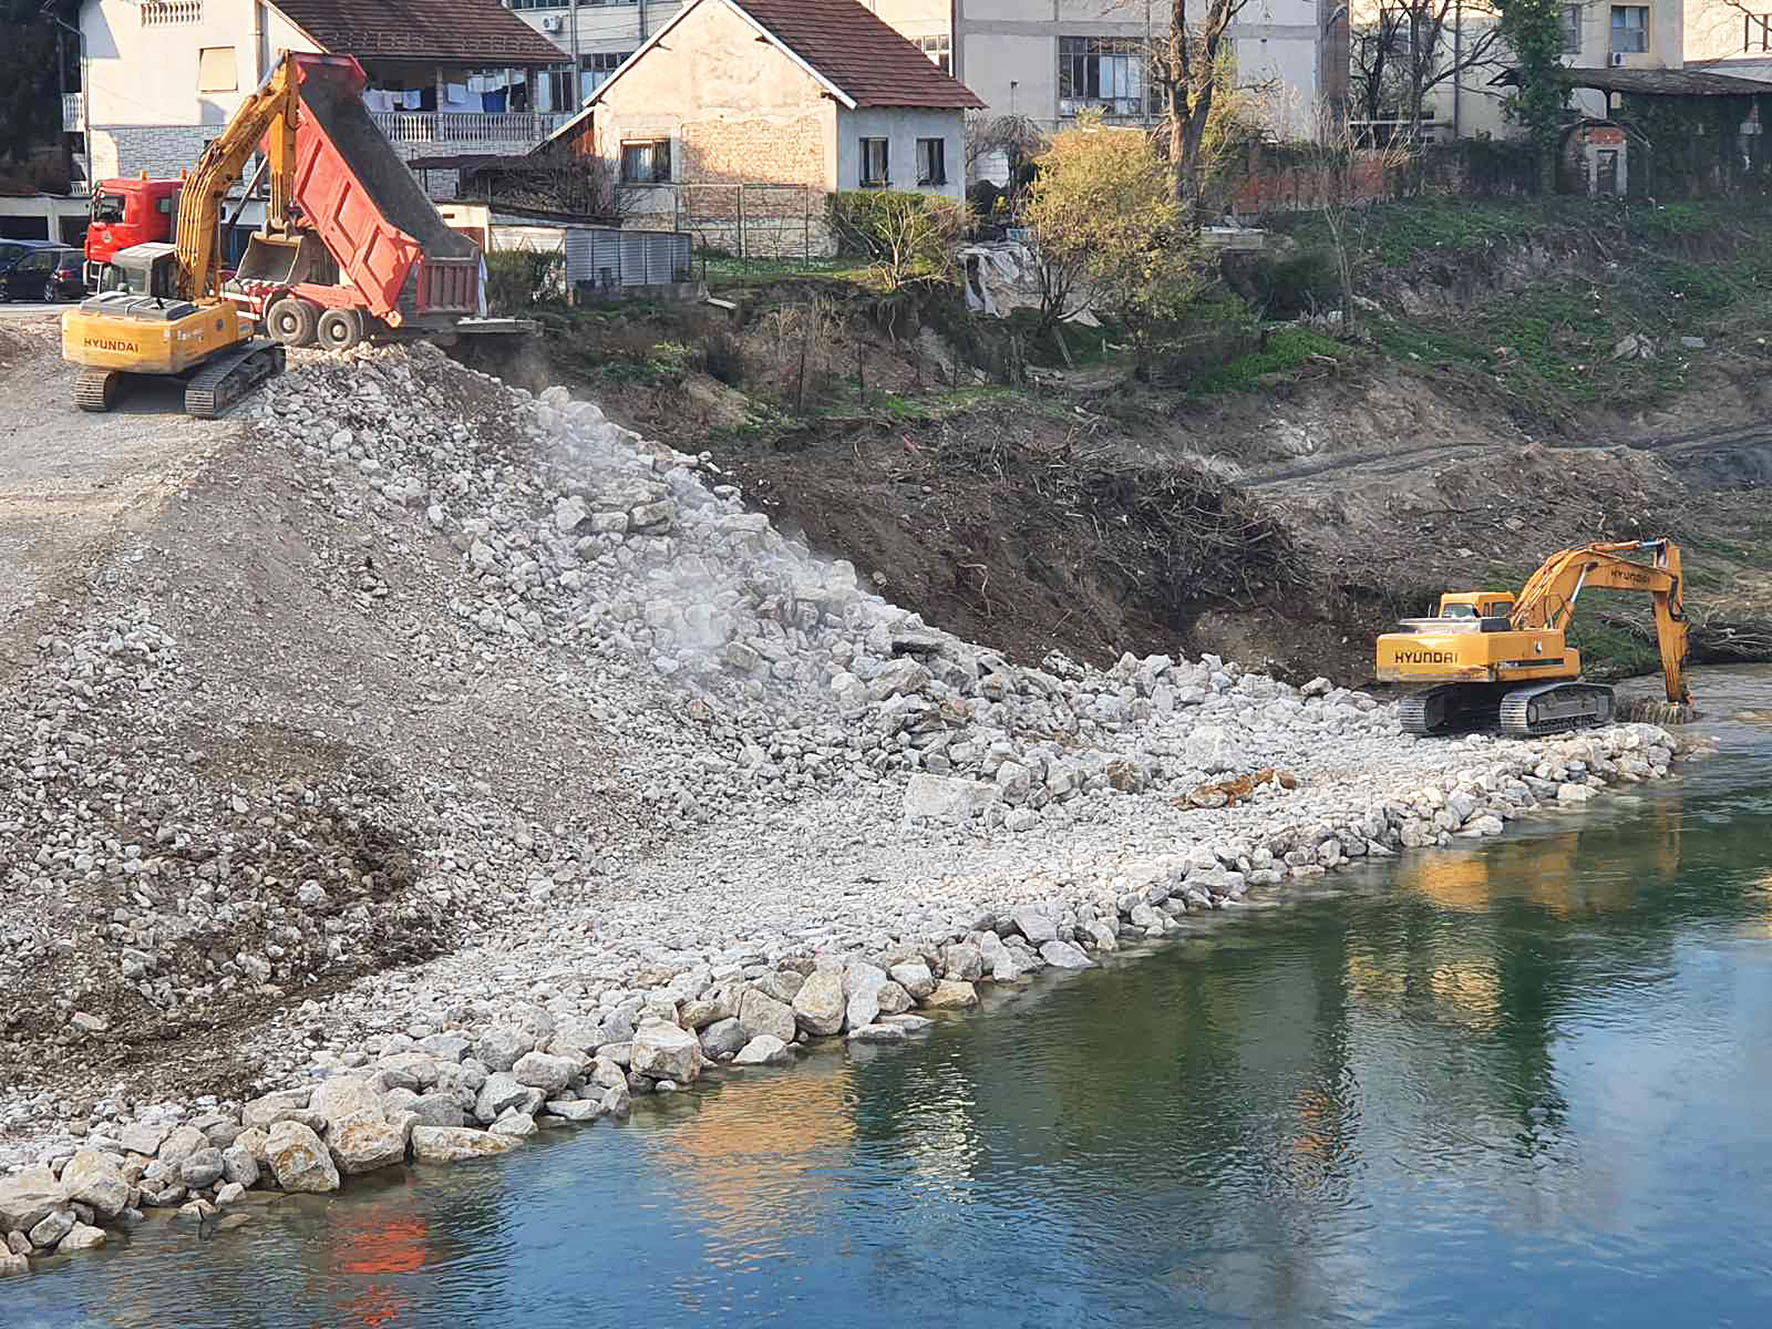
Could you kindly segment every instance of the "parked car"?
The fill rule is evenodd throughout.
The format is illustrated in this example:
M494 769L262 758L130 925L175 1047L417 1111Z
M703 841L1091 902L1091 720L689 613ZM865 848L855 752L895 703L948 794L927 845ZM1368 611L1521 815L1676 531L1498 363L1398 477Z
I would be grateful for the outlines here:
M0 301L54 301L82 291L80 252L67 247L42 241L0 240Z

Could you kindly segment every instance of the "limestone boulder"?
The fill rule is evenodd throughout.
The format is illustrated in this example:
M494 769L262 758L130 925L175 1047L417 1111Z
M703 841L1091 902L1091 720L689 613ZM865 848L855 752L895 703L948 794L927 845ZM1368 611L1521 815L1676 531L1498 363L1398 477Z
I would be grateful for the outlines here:
M662 1021L643 1023L633 1039L631 1053L631 1070L655 1079L669 1079L680 1085L691 1083L700 1077L704 1062L700 1041L693 1032Z
M413 1128L411 1144L414 1159L423 1162L453 1162L502 1154L518 1147L521 1142L518 1137L461 1127L443 1127L419 1125Z
M792 1005L798 1028L813 1036L830 1036L841 1032L846 1010L846 1000L841 972L819 971L809 976L794 998Z
M755 1065L784 1065L793 1063L794 1055L788 1045L780 1038L767 1034L761 1034L747 1043L733 1059L733 1064L742 1066Z
M128 1206L129 1185L114 1157L92 1149L79 1149L64 1168L61 1179L69 1201L89 1205L97 1214L113 1219Z
M341 1173L348 1175L362 1174L404 1162L406 1151L406 1132L400 1127L389 1123L380 1112L364 1112L335 1119L327 1130L326 1143L333 1162Z
M976 989L970 981L943 979L923 1002L926 1009L959 1009L975 1006L978 1001Z
M29 1230L52 1212L66 1206L66 1195L63 1185L46 1167L34 1167L17 1174L0 1178L0 1230Z
M511 1074L516 1081L525 1086L538 1089L551 1096L563 1089L580 1067L576 1059L532 1051L519 1058L512 1068Z
M793 1040L798 1028L795 1012L792 1006L760 990L754 988L745 992L739 1003L737 1020L748 1040L769 1033L785 1042Z
M324 1193L336 1191L340 1184L339 1173L328 1150L312 1129L300 1123L286 1120L277 1122L271 1129L266 1142L267 1161L278 1184L285 1191L299 1193Z

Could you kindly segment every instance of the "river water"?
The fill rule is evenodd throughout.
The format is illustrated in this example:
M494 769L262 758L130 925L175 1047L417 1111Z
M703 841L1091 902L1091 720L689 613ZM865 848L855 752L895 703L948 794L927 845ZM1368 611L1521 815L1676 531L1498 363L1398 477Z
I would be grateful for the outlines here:
M121 1243L0 1287L0 1325L11 1326L588 1326L698 1322L875 1325L1767 1325L1772 1306L1772 726L1723 718L1772 696L1772 671L1709 671L1699 688L1725 746L1681 780L1510 833L1506 839L1336 875L1313 897L1205 929L1198 938L1014 997L907 1047L815 1054L793 1071L754 1073L693 1095L640 1104L631 1123L551 1132L501 1160L362 1180L332 1203L292 1196L248 1204L251 1223L210 1240L158 1218Z

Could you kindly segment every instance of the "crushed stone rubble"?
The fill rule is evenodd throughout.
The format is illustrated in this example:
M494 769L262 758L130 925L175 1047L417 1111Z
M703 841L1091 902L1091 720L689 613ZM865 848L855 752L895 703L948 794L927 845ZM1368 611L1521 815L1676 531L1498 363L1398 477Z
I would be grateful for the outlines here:
M258 797L220 777L190 730L206 667L166 631L151 596L98 611L79 631L43 637L0 713L0 859L9 900L0 922L0 983L47 983L2 1036L101 1049L114 1032L91 996L107 986L160 1013L246 998L263 1009L236 1037L258 1064L257 1096L133 1100L115 1091L0 1087L0 1272L26 1272L35 1256L99 1245L156 1206L205 1222L257 1187L328 1193L368 1170L502 1154L540 1129L628 1115L636 1098L795 1059L811 1040L899 1043L990 990L1179 936L1267 891L1371 857L1494 836L1523 814L1580 806L1604 786L1666 777L1677 742L1655 725L1622 725L1551 740L1415 740L1399 732L1394 707L1319 679L1299 689L1218 658L1125 657L1105 671L1054 655L1034 669L953 637L875 595L848 562L820 558L751 511L712 462L636 436L558 387L534 397L467 370L425 344L310 358L264 392L250 446L282 449L333 524L445 560L444 622L430 627L593 703L623 756L612 776L660 830L643 853L573 842L573 828L523 826L433 774L359 756ZM398 610L403 579L362 559L343 588L368 615ZM361 955L394 936L429 961L363 972ZM418 789L425 817L392 827L404 790ZM357 981L306 992L334 972Z

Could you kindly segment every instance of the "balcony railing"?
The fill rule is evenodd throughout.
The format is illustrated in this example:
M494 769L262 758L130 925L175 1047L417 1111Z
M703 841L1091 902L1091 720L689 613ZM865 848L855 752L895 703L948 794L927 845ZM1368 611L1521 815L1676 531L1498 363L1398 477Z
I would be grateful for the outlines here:
M64 132L71 133L83 132L85 125L85 113L83 93L62 93L62 127Z
M385 112L372 112L372 118L392 143L399 144L500 145L513 144L535 145L546 138L570 117L565 113L527 112Z

